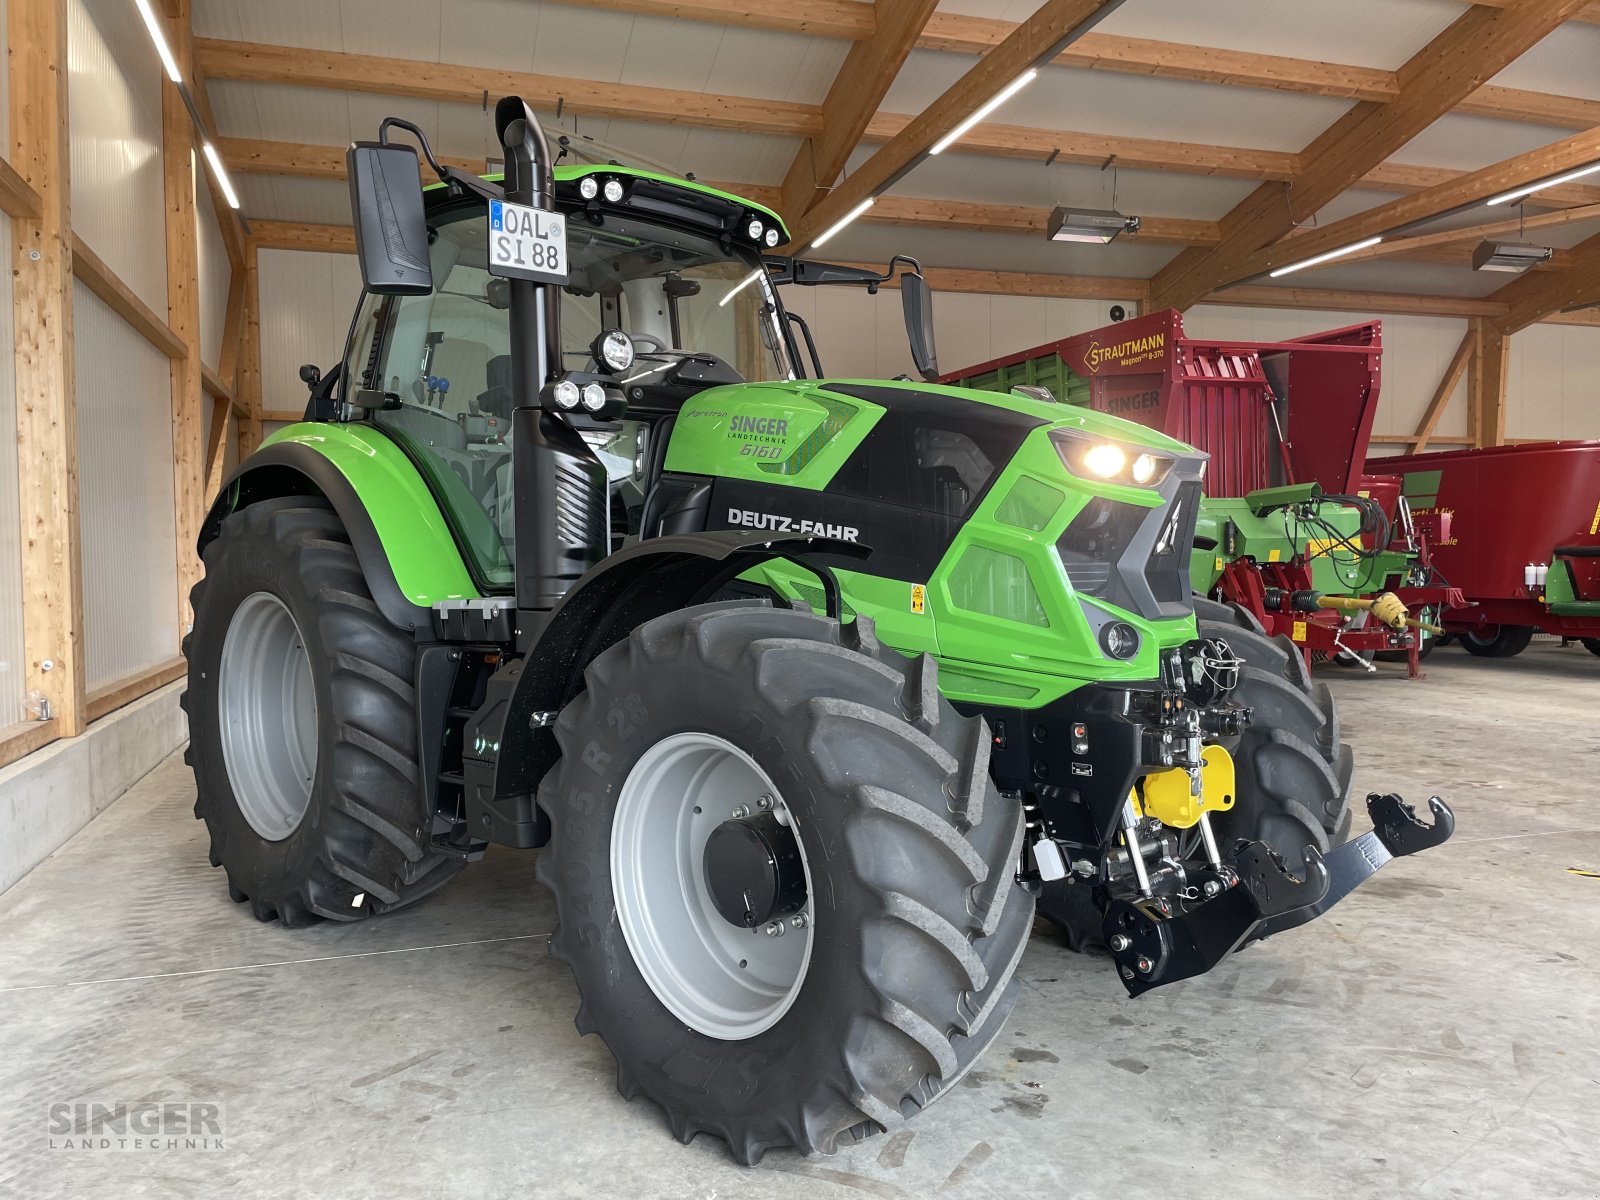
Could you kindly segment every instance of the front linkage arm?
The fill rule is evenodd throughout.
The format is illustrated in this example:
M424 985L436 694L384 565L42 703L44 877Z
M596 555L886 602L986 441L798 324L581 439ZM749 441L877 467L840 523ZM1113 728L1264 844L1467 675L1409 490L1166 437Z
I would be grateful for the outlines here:
M1321 916L1391 860L1440 845L1455 832L1453 811L1437 796L1428 801L1435 820L1431 825L1417 818L1414 809L1395 794L1370 793L1366 801L1374 829L1322 856L1313 848L1306 849L1303 879L1290 874L1281 857L1261 842L1240 843L1231 865L1215 876L1220 888L1213 898L1180 913L1169 899L1114 900L1106 913L1103 932L1129 996L1137 996L1153 988L1207 972L1246 941L1291 929Z

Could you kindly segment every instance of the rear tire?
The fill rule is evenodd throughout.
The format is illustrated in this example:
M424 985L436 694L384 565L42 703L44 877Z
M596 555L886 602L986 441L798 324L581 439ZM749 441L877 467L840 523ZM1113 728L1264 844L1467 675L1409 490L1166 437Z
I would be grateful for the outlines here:
M1600 637L1587 637L1580 639L1583 645L1593 654L1600 657Z
M1200 637L1224 639L1245 663L1232 699L1256 712L1241 738L1222 740L1235 762L1238 789L1234 808L1212 818L1218 842L1223 849L1240 839L1265 841L1298 873L1307 845L1324 854L1347 839L1353 818L1350 806L1354 762L1351 748L1340 740L1340 725L1334 698L1326 684L1312 681L1299 649L1285 637L1270 638L1246 609L1195 598ZM1039 914L1054 923L1074 950L1101 944L1102 901L1086 883L1065 880L1046 884L1038 901Z
M1016 1000L1013 974L1031 927L1033 896L1015 883L1024 826L1020 806L999 796L988 777L988 733L981 720L962 718L938 694L932 658L907 659L878 648L864 619L848 627L810 613L736 601L680 610L649 622L596 658L586 672L587 689L562 712L554 731L564 754L539 789L554 832L537 871L558 902L552 953L570 966L580 995L577 1029L601 1035L617 1061L619 1091L655 1100L682 1142L704 1131L723 1137L736 1160L753 1165L771 1147L833 1152L840 1141L894 1127L947 1091L997 1035ZM681 986L652 985L674 941L686 947L674 967L696 989L740 997L743 961L712 970L694 941L671 933L701 891L665 889L629 834L641 779L654 779L662 749L686 742L730 748L747 778L770 780L810 876L803 926L782 936L810 938L807 962L772 986L781 1003L737 1039L719 1035ZM678 845L677 863L701 863L694 804L726 803L727 794L689 780L655 844ZM768 934L726 922L711 938L749 938L757 947ZM654 927L639 918L640 895L656 897ZM637 955L629 945L650 927L662 931Z
M191 728L187 760L197 777L195 815L207 824L212 865L225 868L231 899L249 904L256 919L303 927L321 919L356 920L414 902L449 882L463 861L434 851L417 760L418 738L413 693L415 643L380 615L341 522L329 506L316 498L294 497L258 503L230 516L203 553L206 574L190 593L196 622L184 645L190 676L182 702Z
M1459 634L1460 643L1470 653L1477 657L1500 658L1512 657L1520 653L1528 646L1535 631L1533 627L1509 625L1487 627L1481 631L1464 631Z

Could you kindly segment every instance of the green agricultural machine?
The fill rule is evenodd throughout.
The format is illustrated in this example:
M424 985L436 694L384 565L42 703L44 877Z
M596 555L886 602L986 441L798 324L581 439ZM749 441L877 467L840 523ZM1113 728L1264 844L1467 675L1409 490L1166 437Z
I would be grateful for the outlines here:
M807 329L781 305L780 286L899 284L918 371L935 377L929 294L915 262L896 258L882 274L784 257L785 225L768 209L698 183L612 165L553 166L537 119L514 97L495 110L507 174L487 181L438 166L416 128L391 120L347 158L365 287L342 364L311 384L307 420L278 432L232 476L204 522L187 695L198 803L232 899L288 927L383 914L436 892L492 844L535 849L559 919L550 947L577 981L579 1030L601 1035L617 1060L619 1090L659 1103L680 1139L713 1132L746 1164L775 1146L821 1151L900 1123L950 1089L997 1035L1016 999L1015 973L1037 908L1108 951L1130 995L1206 972L1240 945L1316 917L1386 862L1448 838L1454 817L1436 798L1430 825L1394 795L1368 797L1376 829L1349 842L1351 764L1327 690L1311 686L1298 656L1234 609L1191 600L1188 563L1205 456L1151 430L1093 411L910 380L825 380ZM440 183L422 189L417 151L390 138L408 127Z

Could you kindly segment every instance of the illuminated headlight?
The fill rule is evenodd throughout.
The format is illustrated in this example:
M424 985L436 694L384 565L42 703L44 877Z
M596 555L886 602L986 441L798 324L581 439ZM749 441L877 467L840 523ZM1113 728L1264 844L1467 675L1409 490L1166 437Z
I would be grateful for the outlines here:
M604 183L603 192L605 200L610 203L619 203L623 197L624 191L622 183L615 179L609 179Z
M764 240L765 244L769 249L778 246L780 235L778 228L770 228L766 230Z
M1140 638L1136 629L1130 624L1120 621L1113 621L1103 626L1099 633L1099 642L1102 649L1109 657L1120 660L1129 660L1137 655L1140 645Z
M764 231L764 227L761 221L752 218L747 225L747 235L753 241L759 242L762 238Z
M590 382L582 388L581 399L584 409L592 413L597 413L604 408L607 401L606 393L602 385L596 382Z
M581 390L577 384L567 379L562 379L551 385L550 392L551 399L558 408L565 410L575 409L581 401Z
M614 374L619 374L627 370L633 365L636 355L634 344L629 336L622 330L614 329L603 332L591 346L591 352L595 360Z
M1086 430L1056 429L1050 435L1063 463L1072 474L1085 479L1128 486L1153 487L1159 486L1173 468L1175 460L1165 455L1146 451L1098 436Z
M1119 447L1110 443L1099 443L1090 447L1084 454L1082 460L1084 466L1090 473L1104 479L1112 479L1123 472L1128 457Z
M585 176L580 181L578 187L581 197L586 200L594 200L599 193L599 182L594 176Z

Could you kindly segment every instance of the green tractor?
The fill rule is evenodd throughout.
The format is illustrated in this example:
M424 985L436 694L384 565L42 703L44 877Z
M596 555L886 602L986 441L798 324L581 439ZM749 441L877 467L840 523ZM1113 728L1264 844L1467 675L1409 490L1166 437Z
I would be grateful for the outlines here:
M768 209L690 180L608 165L553 166L538 120L514 97L495 110L507 171L488 181L439 166L416 129L391 119L347 160L365 288L341 366L309 382L308 420L279 431L232 476L204 522L186 698L198 803L232 899L290 927L388 912L435 892L493 844L535 849L559 914L551 952L570 966L581 998L576 1024L611 1048L622 1093L650 1097L683 1140L713 1132L746 1164L777 1146L815 1152L899 1124L951 1088L1002 1029L1037 903L1077 939L1102 942L1130 995L1205 972L1247 941L1309 921L1389 859L1445 840L1454 820L1438 799L1430 826L1393 795L1368 798L1377 829L1348 844L1350 762L1327 691L1310 686L1298 655L1234 610L1191 599L1188 570L1205 457L1149 429L1082 408L910 380L824 380L809 330L780 303L779 285L899 285L918 371L935 376L929 293L915 262L897 258L884 274L783 257L784 222ZM409 127L440 183L422 188L417 151L390 138Z

